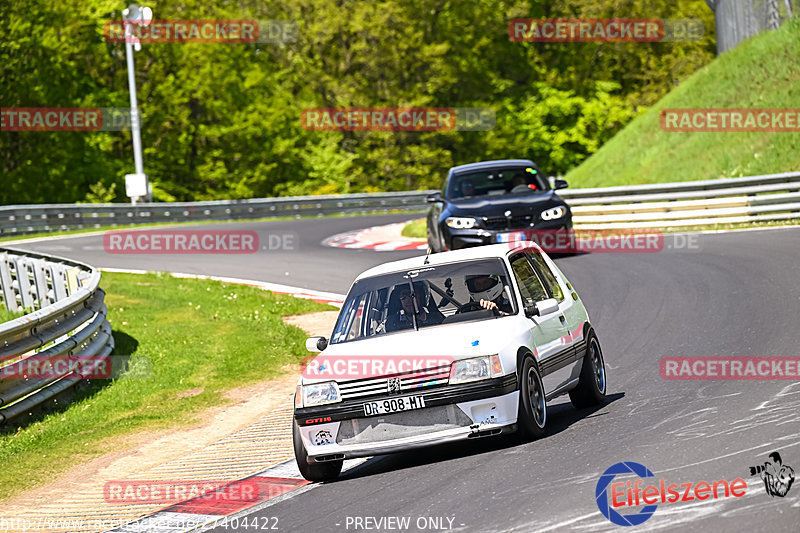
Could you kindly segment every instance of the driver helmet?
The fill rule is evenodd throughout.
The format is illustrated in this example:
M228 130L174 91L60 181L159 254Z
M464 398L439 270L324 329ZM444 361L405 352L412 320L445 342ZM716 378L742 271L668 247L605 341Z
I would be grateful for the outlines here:
M427 307L430 300L430 290L427 283L423 281L417 281L413 283L414 291L417 297L421 307Z
M465 277L465 283L473 301L478 302L482 299L484 300L493 301L497 299L503 292L503 286L498 275L493 275L484 274L482 275L470 275ZM484 280L488 278L492 282L490 286L482 290L478 290L476 287L476 280ZM480 286L485 286L485 281L482 285Z
M413 290L418 300L420 307L427 307L430 300L430 290L426 282L420 281L415 281L413 284ZM398 295L402 295L404 292L408 293L408 285L404 283L405 284L398 285L396 289Z

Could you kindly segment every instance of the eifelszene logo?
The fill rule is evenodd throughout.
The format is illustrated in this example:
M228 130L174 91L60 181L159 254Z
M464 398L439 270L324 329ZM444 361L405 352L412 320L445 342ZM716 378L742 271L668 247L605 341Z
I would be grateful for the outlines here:
M779 452L775 451L768 456L771 461L766 461L761 465L749 467L751 476L759 475L764 482L766 493L772 497L776 496L783 497L788 493L795 479L795 474L793 468L788 465L782 464L782 460Z
M742 478L736 478L732 482L722 479L712 482L706 481L668 484L663 477L656 483L642 488L645 478L655 478L653 472L640 463L627 461L617 463L608 468L598 479L595 492L596 502L601 513L614 524L622 526L633 526L641 524L648 520L656 511L659 503L691 502L697 500L719 499L732 497L741 498L746 494L747 484ZM626 508L635 508L642 506L638 511L627 514L619 512ZM632 477L639 477L632 482L631 479L614 481L617 476Z

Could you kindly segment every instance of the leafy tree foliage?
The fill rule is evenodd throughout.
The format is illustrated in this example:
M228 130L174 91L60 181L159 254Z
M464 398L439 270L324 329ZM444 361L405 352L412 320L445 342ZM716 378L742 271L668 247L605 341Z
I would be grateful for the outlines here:
M146 44L135 56L145 166L158 200L192 200L408 189L437 187L447 167L483 158L532 157L547 173L563 173L583 161L626 124L714 56L713 13L701 2L685 0L495 0L376 0L287 0L202 2L198 0L168 0L151 3L156 19L229 19L290 20L299 24L296 42L237 44ZM105 42L102 24L119 17L126 3L109 0L5 0L0 23L0 107L124 107L129 106L124 44ZM20 203L124 200L123 175L133 171L130 132L20 132L0 131L0 204ZM512 18L591 17L700 18L708 35L696 43L522 43L509 40L508 23ZM494 109L498 123L490 131L395 132L307 131L299 118L306 107L486 107Z

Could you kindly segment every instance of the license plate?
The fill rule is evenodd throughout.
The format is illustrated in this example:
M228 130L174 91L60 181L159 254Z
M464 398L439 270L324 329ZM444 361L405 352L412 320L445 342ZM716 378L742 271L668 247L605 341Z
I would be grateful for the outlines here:
M523 241L527 240L525 232L512 232L508 233L500 233L496 235L497 241L499 243L505 243L510 242Z
M366 416L385 414L424 408L425 404L423 396L408 396L410 397L395 398L383 400L364 403L364 411Z

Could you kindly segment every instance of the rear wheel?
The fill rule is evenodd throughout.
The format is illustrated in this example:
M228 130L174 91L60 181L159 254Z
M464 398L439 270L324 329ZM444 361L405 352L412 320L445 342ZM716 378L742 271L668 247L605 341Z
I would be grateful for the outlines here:
M587 350L583 360L578 386L568 393L572 404L577 408L583 408L601 404L605 401L606 387L606 375L603 356L599 343L595 334L591 332L588 337Z
M297 424L293 421L293 443L295 456L298 467L303 477L310 481L328 481L337 478L340 473L343 466L343 460L332 461L321 463L308 463L308 456L301 438L299 428Z
M520 396L518 412L518 423L521 434L526 438L536 438L544 436L547 416L547 408L544 389L538 368L531 356L526 356L523 361L522 370L520 374L521 383L520 388Z

